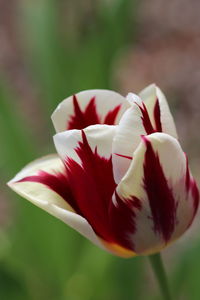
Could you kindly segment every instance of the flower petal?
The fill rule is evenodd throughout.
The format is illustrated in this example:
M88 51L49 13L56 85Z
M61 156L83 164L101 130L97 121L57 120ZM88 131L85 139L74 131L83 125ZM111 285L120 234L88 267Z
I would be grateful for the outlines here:
M176 139L166 134L160 133L155 133L142 138L142 141L134 154L134 158L128 171L120 183L117 188L117 194L120 199L124 201L133 201L138 198L141 208L133 208L133 219L135 228L135 232L132 236L129 232L129 239L131 239L134 246L134 251L138 254L150 254L159 251L169 243L176 239L186 231L193 219L197 209L199 201L197 187L190 173L189 184L186 184L187 180L187 161L185 155Z
M125 98L119 94L113 91L105 90L86 90L69 97L60 103L52 115L52 120L57 133L69 129L82 129L88 126L98 124L107 124L109 125L118 124L119 121L122 115L129 105Z
M9 187L20 195L57 218L61 220L73 228L97 245L104 249L106 248L94 232L92 228L84 218L76 213L74 211L70 202L74 200L70 198L70 192L68 189L64 166L60 158L56 155L49 155L37 160L28 165L23 169L8 183Z
M155 127L155 128L159 129L160 127L160 130L155 130L159 132L161 132L161 131L170 135L176 138L177 138L177 134L176 129L173 118L170 111L167 101L164 95L160 89L154 84L151 84L143 90L141 91L139 95L145 104L151 120Z
M111 160L112 150L112 142L115 131L115 126L101 125L92 125L81 131L79 130L72 130L59 133L54 136L54 141L58 152L66 166L68 174L69 183L78 208L78 212L86 219L100 238L107 242L113 242L113 237L109 225L108 209L116 186L113 176L112 159ZM70 151L73 147L74 152Z
M114 177L116 182L119 183L120 181L126 173L131 163L133 157L133 153L138 146L141 140L141 135L145 135L146 133L141 120L141 112L139 108L136 104L133 104L124 114L121 119L119 125L117 127L113 142L113 163Z

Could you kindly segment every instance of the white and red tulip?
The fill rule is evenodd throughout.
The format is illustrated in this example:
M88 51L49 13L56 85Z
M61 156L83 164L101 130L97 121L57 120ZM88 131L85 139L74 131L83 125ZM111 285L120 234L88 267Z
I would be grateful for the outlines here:
M35 161L27 166L9 182L9 186L19 194L38 206L66 223L99 246L119 256L128 257L156 253L182 235L191 225L196 214L199 203L199 194L198 189L189 169L186 155L182 150L177 139L176 129L164 95L155 85L150 85L138 96L130 93L126 99L115 92L103 90L92 90L79 93L63 101L54 112L52 118L57 133L54 137L54 141L58 155L47 156Z

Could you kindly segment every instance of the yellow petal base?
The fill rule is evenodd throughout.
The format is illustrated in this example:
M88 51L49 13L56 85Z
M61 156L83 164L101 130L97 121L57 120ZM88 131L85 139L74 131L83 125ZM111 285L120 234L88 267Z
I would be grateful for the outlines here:
M107 241L102 241L106 248L111 252L116 255L124 258L128 258L133 257L137 255L136 253L117 244L111 243L105 242Z

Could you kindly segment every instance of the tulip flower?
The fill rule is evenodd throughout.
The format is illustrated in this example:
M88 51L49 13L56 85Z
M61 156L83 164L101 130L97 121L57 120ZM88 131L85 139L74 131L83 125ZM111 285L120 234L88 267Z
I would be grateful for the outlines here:
M165 299L171 299L166 278L160 257L157 253L180 237L191 225L197 212L199 201L199 191L188 165L188 160L178 141L176 129L165 97L159 88L155 85L150 85L138 95L130 93L126 98L114 92L105 90L95 90L83 91L64 100L53 113L52 120L57 133L54 137L54 143L58 154L50 155L34 161L19 172L8 184L13 190L39 207L66 223L101 248L121 257L131 257L137 255L149 255Z
M166 99L158 87L151 85L138 95L130 94L125 98L115 92L103 90L91 90L81 92L63 101L53 113L52 118L57 133L53 138L58 155L50 155L34 161L23 169L8 184L13 190L33 203L66 223L100 247L122 257L129 257L137 255L149 255L158 252L181 236L191 225L196 214L199 202L199 192L195 181L189 169L187 157L179 144L175 127Z

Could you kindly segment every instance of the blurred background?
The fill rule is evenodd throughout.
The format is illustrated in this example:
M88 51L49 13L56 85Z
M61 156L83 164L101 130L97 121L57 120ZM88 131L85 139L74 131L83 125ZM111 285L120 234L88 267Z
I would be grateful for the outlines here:
M6 187L5 183L28 162L38 157L55 151L52 142L53 128L50 118L51 113L60 101L70 95L83 89L102 88L113 89L125 95L130 91L138 92L147 85L153 82L157 83L166 94L176 122L181 143L184 149L188 153L191 167L198 180L200 179L200 139L199 135L200 115L200 2L195 0L139 0L28 0L0 0L0 134L1 138L0 159L1 192L0 197L0 300L101 300L160 299L158 288L146 258L140 257L126 260L112 256L100 250L64 224L17 196ZM196 221L191 230L179 241L163 253L175 299L200 300L200 222Z

